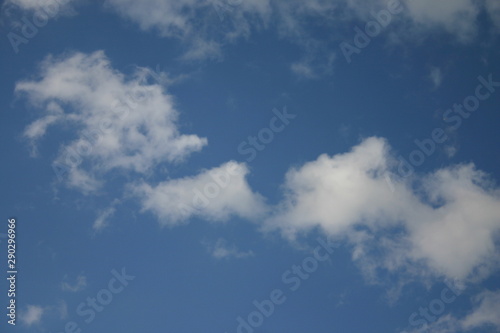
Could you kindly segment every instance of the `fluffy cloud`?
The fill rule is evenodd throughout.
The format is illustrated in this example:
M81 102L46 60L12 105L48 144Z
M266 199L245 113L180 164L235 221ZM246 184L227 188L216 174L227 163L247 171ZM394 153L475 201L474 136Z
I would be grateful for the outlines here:
M370 137L347 153L331 156L323 155L299 168L290 170L286 175L284 199L264 224L264 229L279 229L289 236L319 227L327 233L347 239L354 248L353 258L369 270L375 271L380 266L392 272L417 263L429 268L435 274L466 280L474 271L479 278L498 266L497 240L500 227L500 195L485 175L469 164L441 169L430 175L409 180L398 180L395 170L397 162L384 139ZM142 174L149 172L160 163L181 161L193 152L200 150L208 141L195 135L180 135L176 125L177 113L171 96L165 94L161 85L144 80L144 70L129 78L112 68L102 51L88 55L79 53L59 58L49 57L44 61L38 79L17 83L16 91L27 96L34 107L43 110L43 115L26 128L24 135L35 145L55 123L76 128L76 139L62 146L54 165L67 173L66 184L87 193L97 190L104 182L104 175L113 169ZM246 180L248 169L244 164L229 162L219 167L204 171L195 176L165 181L153 186L144 182L130 185L132 192L140 200L143 210L152 212L166 225L175 225L196 216L210 220L227 220L231 215L252 220L263 216L269 209L260 195L252 191ZM115 210L111 207L96 219L94 226L98 230ZM385 256L372 260L373 248L383 249ZM394 179L389 186L387 179Z
M415 274L443 275L451 278L466 279L479 279L488 275L491 270L498 268L499 256L497 244L500 230L500 192L483 173L475 169L473 165L462 165L441 169L429 175L399 181L395 171L397 163L385 141L379 138L368 138L349 152L333 156L321 155L317 160L291 170L286 175L284 199L264 225L265 230L280 230L289 238L316 228L322 229L325 233L347 240L353 247L353 258L370 272L382 267L389 271L408 271L415 270ZM424 268L420 273L415 267ZM386 179L393 179L390 185Z
M159 163L166 162L174 163L182 161L190 154L200 150L208 141L195 135L180 134L176 124L178 114L171 96L165 93L160 83L149 83L144 76L145 70L138 70L132 77L127 77L111 67L110 62L101 50L90 54L75 53L58 58L50 56L45 59L41 65L39 78L17 83L15 92L26 95L33 106L42 111L42 115L25 129L24 135L34 144L46 134L48 128L57 124L63 124L75 130L74 140L61 146L59 155L54 163L54 169L59 176L67 176L67 185L88 192L94 191L102 185L101 176L107 172L116 169L144 174Z
M245 178L248 172L246 165L231 161L218 167L203 171L196 176L164 181L153 187L145 182L131 186L131 190L141 202L142 210L151 212L156 215L163 225L176 225L194 216L216 221L223 221L232 216L236 216L252 220L264 214L266 210L263 198L258 194L252 191Z

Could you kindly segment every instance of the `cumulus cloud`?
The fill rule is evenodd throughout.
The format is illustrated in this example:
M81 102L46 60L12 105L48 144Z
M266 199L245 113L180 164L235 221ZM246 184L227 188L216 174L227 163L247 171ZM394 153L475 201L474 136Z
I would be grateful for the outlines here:
M263 197L257 193L253 192L245 178L249 171L245 164L231 161L217 167L203 171L195 176L169 180L159 183L155 187L144 182L130 186L131 191L141 202L142 211L148 211L156 215L162 224L172 226L183 222L194 216L216 221L224 221L233 216L252 220L264 214L266 209Z
M22 323L27 326L31 326L40 323L43 315L44 311L43 307L35 305L27 305L26 310L20 312L19 314L19 318Z
M346 240L353 248L353 259L370 273L382 268L390 272L402 271L425 275L444 276L463 280L483 278L499 266L498 238L500 230L500 192L489 178L471 164L454 166L438 170L432 174L399 180L395 170L398 164L385 140L373 137L365 140L349 152L332 156L322 155L316 160L291 170L286 174L284 199L264 224L264 230L280 230L289 238L319 227L326 233ZM389 186L387 176L393 180Z
M332 156L322 155L316 160L289 171L284 184L285 198L277 207L267 207L264 199L250 188L246 178L249 171L246 166L232 161L194 176L167 180L155 185L144 182L130 184L131 193L140 201L143 210L155 214L163 225L176 225L193 217L222 222L232 216L253 220L264 216L271 208L275 211L266 218L262 228L269 230L278 229L288 236L319 227L329 234L344 237L353 247L353 258L369 272L382 267L390 271L406 268L416 263L431 269L432 273L466 280L474 271L479 278L498 267L499 193L488 178L471 164L444 168L426 176L400 180L395 170L397 162L384 139L369 137L349 152ZM102 187L106 173L115 169L144 175L160 163L182 161L190 154L201 149L208 141L195 135L180 134L176 124L178 115L172 97L164 92L162 85L144 80L144 70L129 77L113 69L102 51L89 54L76 53L59 58L49 57L42 63L39 77L16 84L16 91L27 96L34 107L43 111L41 116L25 129L24 136L35 145L55 124L63 124L76 129L76 139L62 146L54 164L67 173L66 185L89 193ZM98 230L114 212L113 206L100 214L93 225ZM372 261L373 248L383 248L384 256Z
M16 83L16 92L25 96L30 100L32 106L41 111L42 115L25 129L24 136L35 145L54 124L62 124L74 130L72 142L61 144L59 155L54 162L54 169L60 177L64 176L68 186L77 188L87 193L97 190L103 184L102 175L112 170L122 170L144 174L157 164L164 162L176 163L182 161L192 153L199 151L208 141L195 135L180 134L176 123L179 115L172 97L164 92L164 87L156 82L150 83L144 77L145 71L140 69L133 75L128 77L113 68L102 50L90 54L76 53L59 57L48 56L41 64L39 78Z

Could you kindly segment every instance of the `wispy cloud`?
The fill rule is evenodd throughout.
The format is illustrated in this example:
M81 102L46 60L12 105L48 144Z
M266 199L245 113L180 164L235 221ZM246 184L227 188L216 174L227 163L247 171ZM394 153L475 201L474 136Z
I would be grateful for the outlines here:
M498 310L500 306L500 291L492 292L494 291L486 290L472 298L473 308L469 313L461 317L457 317L453 315L449 314L440 317L436 320L432 322L410 330L402 333L424 333L428 332L443 333L468 332L477 331L477 329L489 327L494 327L497 331L500 330L500 319L498 315Z
M440 87L443 79L443 75L441 69L437 67L433 67L430 71L429 76L430 79L433 84L433 88L436 89Z
M62 320L66 319L68 315L68 306L65 300L60 300L56 309L59 315L59 318Z
M97 232L101 231L108 223L108 219L113 216L116 210L116 205L120 204L120 200L116 199L107 208L99 212L99 213L96 219L93 224L93 229Z
M19 316L20 321L25 325L27 326L31 326L40 323L45 310L44 309L43 307L35 305L27 305L26 309L22 311L20 311Z
M241 259L250 257L255 255L251 250L245 252L241 251L233 244L229 244L227 240L220 237L215 243L205 243L207 249L215 259L228 259L232 258Z
M65 282L64 280L61 284L61 288L63 291L76 292L83 290L87 285L87 277L81 274L76 277L74 284L67 281L67 276L64 277Z

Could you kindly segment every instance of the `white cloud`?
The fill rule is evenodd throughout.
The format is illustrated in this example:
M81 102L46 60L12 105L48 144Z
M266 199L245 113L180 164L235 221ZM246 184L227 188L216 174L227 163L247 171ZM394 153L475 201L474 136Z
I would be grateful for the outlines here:
M318 227L328 234L347 240L353 247L353 258L370 274L381 268L394 272L399 270L421 275L442 275L463 280L483 278L499 267L499 253L497 245L500 228L500 192L486 176L471 165L462 165L440 169L432 174L403 180L394 171L398 165L386 142L379 138L368 138L349 152L333 156L321 155L317 160L291 170L286 175L284 199L264 225L264 230L280 230L288 237L293 238L298 234ZM392 180L390 187L387 181L388 174Z
M320 225L329 233L337 233L347 230L352 224L362 220L373 221L384 208L388 212L392 211L395 205L389 189L381 177L373 177L370 173L375 173L387 167L384 157L387 153L387 148L383 140L375 138L366 140L349 153L337 155L331 158L326 155L321 155L316 161L308 163L299 169L292 169L287 173L285 183L285 199L278 209L278 213L268 221L268 226L276 226L294 233L300 229L311 228Z
M77 292L83 290L87 285L87 280L86 276L79 274L76 278L74 283L72 283L65 281L62 282L61 287L62 291ZM65 280L68 278L65 275Z
M28 326L32 326L32 325L40 323L43 315L44 314L44 310L41 306L33 305L27 305L27 306L26 310L20 312L19 314L19 318L22 323Z
M132 171L143 174L149 171L156 165L163 162L177 163L183 160L190 154L200 150L208 141L195 135L180 134L176 124L178 114L172 96L165 93L162 86L157 83L149 83L144 78L144 70L139 69L133 76L129 77L112 68L110 62L101 50L90 54L75 53L58 58L51 56L47 57L41 65L39 79L20 82L16 84L16 92L25 95L31 101L32 105L43 112L40 118L27 127L24 133L34 144L46 134L47 129L57 123L62 123L75 131L74 140L61 146L59 155L54 163L54 170L68 178L66 184L87 193L97 190L102 184L103 175L112 170Z
M234 244L232 245L228 244L227 240L223 239L224 238L220 238L213 244L206 244L208 250L214 258L219 259L227 259L232 258L241 259L250 257L255 255L252 251L248 251L244 252L237 249L237 248Z
M218 167L204 171L195 176L161 182L156 186L151 186L145 182L131 186L131 191L141 200L142 211L149 211L156 215L162 224L172 226L183 222L194 216L216 221L226 221L231 215L251 220L263 215L266 209L263 198L258 194L253 192L245 178L249 170L245 164L230 161Z

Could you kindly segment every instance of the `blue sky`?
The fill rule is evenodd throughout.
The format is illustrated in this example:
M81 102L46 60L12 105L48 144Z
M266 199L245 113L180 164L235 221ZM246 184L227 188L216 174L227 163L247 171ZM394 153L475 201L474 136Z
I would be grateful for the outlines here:
M0 228L1 266L7 278L7 220L16 218L16 326L7 323L8 280L0 282L4 313L0 322L1 332L241 332L408 332L500 332L500 188L499 125L500 85L500 3L496 0L413 0L409 1L291 0L103 0L6 0L1 5L0 65L2 69L0 139L2 152L0 210L4 225Z

